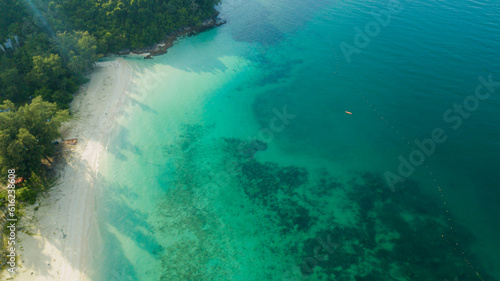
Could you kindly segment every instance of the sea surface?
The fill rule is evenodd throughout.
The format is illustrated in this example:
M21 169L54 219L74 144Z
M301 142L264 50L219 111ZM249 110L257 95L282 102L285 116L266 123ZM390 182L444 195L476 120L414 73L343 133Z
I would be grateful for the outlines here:
M167 54L150 60L126 58L134 72L129 97L115 126L101 161L96 202L97 234L93 236L89 270L93 280L354 280L500 280L500 83L500 6L500 2L485 0L424 1L294 0L224 0L218 8L227 25L179 41Z

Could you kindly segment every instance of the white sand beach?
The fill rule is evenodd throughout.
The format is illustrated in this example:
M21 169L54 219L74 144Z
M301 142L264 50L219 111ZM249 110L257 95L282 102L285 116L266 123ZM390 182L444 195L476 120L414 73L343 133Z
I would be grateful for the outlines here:
M113 123L126 98L126 90L130 81L132 70L125 60L119 58L113 61L98 63L92 73L88 84L82 86L71 105L74 118L63 126L63 138L78 138L78 142L75 146L65 145L63 154L66 163L60 165L58 172L60 179L52 189L32 207L28 209L22 224L23 228L17 234L21 242L17 244L17 253L21 260L18 265L18 274L14 276L5 271L1 280L43 280L52 281L89 280L87 273L87 266L89 247L89 229L95 222L95 205L94 180L98 171L100 155L105 149Z

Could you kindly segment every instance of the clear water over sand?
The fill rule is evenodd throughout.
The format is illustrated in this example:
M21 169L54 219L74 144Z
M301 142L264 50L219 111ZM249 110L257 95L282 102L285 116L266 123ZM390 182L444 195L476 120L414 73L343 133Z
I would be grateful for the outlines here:
M483 1L431 1L426 3L371 1L249 1L227 0L220 6L221 14L229 22L220 28L182 40L165 55L151 60L128 59L134 70L130 97L116 126L101 165L97 203L99 237L95 237L92 276L97 280L301 280L500 280L499 203L499 181L495 174L500 164L499 88L464 116L452 112L453 123L442 118L444 113L474 94L480 76L500 81L500 63L497 53L500 43L500 4ZM391 189L383 175L388 171L397 174L401 156L406 159L418 147L413 140L429 139L437 127L448 137L434 149L405 181ZM376 29L374 14L390 14ZM368 25L369 42L356 35ZM346 45L358 48L346 57ZM458 115L463 123L454 128Z

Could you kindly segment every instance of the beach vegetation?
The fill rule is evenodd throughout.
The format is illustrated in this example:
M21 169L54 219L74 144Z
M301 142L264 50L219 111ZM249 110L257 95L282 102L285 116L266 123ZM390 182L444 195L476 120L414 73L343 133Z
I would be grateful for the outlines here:
M0 0L0 102L7 99L19 105L28 102L36 96L41 96L47 101L56 103L59 108L67 109L78 86L86 82L85 76L100 57L126 49L138 49L149 46L186 27L201 27L204 20L214 17L216 13L214 7L221 0L171 0L167 1L151 0L130 0L108 1L90 0L86 1L70 0L40 0L36 1Z
M48 172L52 163L50 159L54 155L60 132L61 123L69 118L69 105L79 86L88 81L88 74L97 61L103 56L118 53L122 50L139 49L150 46L176 34L188 27L192 30L205 26L204 21L214 18L217 13L213 7L221 0L122 0L112 1L90 0L0 0L0 177L6 181L7 169L15 169L17 178L22 180L16 187L16 199L22 204L35 202L38 194L50 186L53 179ZM0 206L6 202L7 194L5 188L0 188ZM0 180L1 186L6 182Z
M34 174L40 176L45 175L45 167L41 160L52 156L55 151L55 145L52 141L60 137L60 133L59 129L62 122L68 119L69 115L67 110L61 110L57 108L56 104L45 101L40 97L36 97L29 104L16 108L12 102L6 101L0 106L0 110L9 110L0 113L0 175L6 175L8 169L16 169L17 173L17 177L29 178Z
M23 189L19 190L20 200L33 202L37 192L32 190L43 190L50 180L47 176L47 168L55 151L55 140L60 137L59 130L62 121L66 120L69 114L67 110L78 87L88 81L87 75L97 61L103 56L118 52L123 49L134 49L146 47L163 40L187 27L196 28L202 26L204 21L213 18L217 13L213 7L221 0L125 0L111 1L89 0L85 1L71 0L0 0L0 176L6 175L6 169L15 168L19 177L23 177Z

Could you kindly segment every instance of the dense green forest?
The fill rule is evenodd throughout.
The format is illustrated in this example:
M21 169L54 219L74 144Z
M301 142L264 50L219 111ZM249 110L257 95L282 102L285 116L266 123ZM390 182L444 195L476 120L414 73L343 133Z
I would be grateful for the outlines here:
M217 15L214 6L221 0L115 0L111 1L95 0L0 0L0 176L6 179L6 170L14 168L25 180L30 179L26 184L45 177L45 167L42 161L54 154L54 141L58 136L58 129L64 116L68 115L67 109L77 88L86 81L85 76L101 56L125 49L132 49L144 47L160 41L184 27L201 27L204 21Z
M57 103L59 108L67 108L77 87L85 81L83 74L90 69L100 56L127 48L140 48L162 40L169 34L183 27L201 25L204 20L212 17L215 13L214 6L221 0L123 0L113 1L91 0L0 0L0 63L0 101L9 100L17 104L22 104L40 95L44 100Z
M45 101L40 97L35 97L32 102L18 108L11 102L7 100L0 105L0 173L5 177L9 169L15 169L18 178L31 179L25 183L22 189L16 191L19 200L23 201L28 200L32 202L35 198L36 192L33 187L44 187L38 183L45 182L45 167L42 161L50 163L48 157L52 155L55 151L54 143L60 136L59 128L62 122L68 119L68 110L59 110L55 103L50 103ZM0 193L0 201L5 198L5 194L2 190Z

